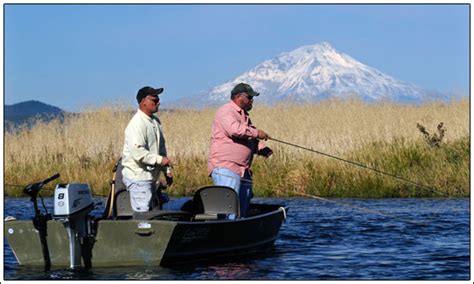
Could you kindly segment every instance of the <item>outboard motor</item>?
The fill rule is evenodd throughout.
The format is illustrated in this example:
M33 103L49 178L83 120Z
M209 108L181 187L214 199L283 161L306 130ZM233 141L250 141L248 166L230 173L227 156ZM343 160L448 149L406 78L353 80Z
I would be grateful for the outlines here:
M81 258L84 250L83 246L88 242L88 238L91 234L92 221L88 214L93 210L94 206L90 189L87 184L75 183L69 184L58 184L55 189L54 198L54 213L53 218L62 222L67 230L69 240L70 262L70 268L75 268L81 266ZM85 263L86 268L89 264Z

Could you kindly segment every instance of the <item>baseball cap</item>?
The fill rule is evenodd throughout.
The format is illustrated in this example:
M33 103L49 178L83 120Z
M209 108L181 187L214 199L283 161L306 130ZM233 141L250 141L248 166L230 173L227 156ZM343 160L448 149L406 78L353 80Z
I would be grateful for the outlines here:
M232 89L231 94L234 95L238 94L239 93L246 93L250 96L258 96L259 94L259 93L254 91L250 85L245 83L239 83Z
M164 89L162 88L157 88L157 89L147 86L145 86L138 91L136 98L139 104L145 97L150 96L158 97L158 95L162 93Z

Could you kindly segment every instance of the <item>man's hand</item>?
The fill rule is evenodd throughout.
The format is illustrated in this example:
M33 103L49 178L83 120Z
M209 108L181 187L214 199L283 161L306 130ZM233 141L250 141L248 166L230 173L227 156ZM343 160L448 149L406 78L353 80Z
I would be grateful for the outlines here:
M267 133L262 130L258 130L258 138L260 139L267 140L269 137L270 139L270 137Z
M161 163L159 163L163 166L171 166L171 162L168 157L163 157Z

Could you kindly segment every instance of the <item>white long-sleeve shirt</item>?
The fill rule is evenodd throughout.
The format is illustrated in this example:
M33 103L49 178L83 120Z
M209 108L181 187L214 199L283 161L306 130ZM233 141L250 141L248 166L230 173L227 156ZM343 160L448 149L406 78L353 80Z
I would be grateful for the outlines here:
M124 145L122 154L123 176L129 180L138 181L158 180L160 170L162 170L160 164L164 156L167 156L165 142L159 119L155 116L150 117L140 110L135 114L132 118L126 128L125 133Z

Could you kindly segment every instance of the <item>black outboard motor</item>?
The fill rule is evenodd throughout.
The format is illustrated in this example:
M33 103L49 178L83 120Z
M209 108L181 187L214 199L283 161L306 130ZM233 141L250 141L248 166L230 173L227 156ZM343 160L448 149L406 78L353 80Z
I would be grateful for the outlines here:
M91 190L87 184L75 183L69 184L58 184L55 190L54 197L54 219L55 219L63 223L68 234L69 241L70 263L70 268L81 267L81 260L85 251L83 246L87 246L89 238L92 234L92 218L88 215L94 209L94 204L92 199ZM90 267L90 259L84 259L86 268Z
M35 215L32 220L34 227L38 230L40 238L44 260L45 266L45 271L49 270L51 266L51 261L47 241L47 221L51 219L51 214L49 214L43 202L43 206L46 214L42 214L38 207L37 201L37 197L39 192L43 186L52 181L60 177L60 174L58 173L40 182L35 183L27 185L24 189L24 193L30 196L34 206ZM40 196L41 200L43 198Z

